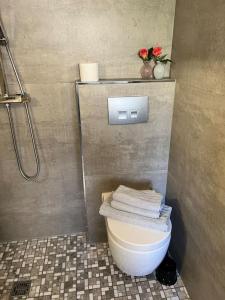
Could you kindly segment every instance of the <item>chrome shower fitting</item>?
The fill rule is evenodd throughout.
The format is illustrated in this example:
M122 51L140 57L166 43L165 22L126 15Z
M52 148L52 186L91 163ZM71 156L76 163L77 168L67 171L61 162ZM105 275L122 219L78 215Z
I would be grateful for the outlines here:
M7 110L11 132L13 144L16 156L17 162L18 167L21 174L26 180L33 180L37 178L39 174L40 170L40 163L38 151L36 142L31 118L29 108L29 104L30 100L29 96L25 93L16 68L13 57L10 50L6 36L3 29L2 25L0 23L0 46L5 47L13 70L19 86L21 93L13 95L9 95L9 91L5 73L4 69L3 60L0 52L0 104L4 104ZM21 160L18 149L13 118L11 110L11 105L17 103L17 104L22 103L24 104L30 134L36 163L36 171L34 175L29 175L24 172Z
M0 104L5 104L9 103L7 104L14 103L25 103L30 102L30 97L29 99L28 95L17 94L8 96L7 94L4 94L4 96L0 96Z
M4 33L2 25L0 23L0 45L6 45L7 41L6 37Z

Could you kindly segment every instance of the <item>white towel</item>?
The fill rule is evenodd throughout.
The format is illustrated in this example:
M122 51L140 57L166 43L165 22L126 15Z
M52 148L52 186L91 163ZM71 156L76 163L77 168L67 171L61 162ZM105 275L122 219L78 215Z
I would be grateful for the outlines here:
M116 209L127 212L133 213L139 215L148 217L155 218L155 219L160 217L160 211L157 211L145 209L137 207L124 203L114 200L111 201L111 206Z
M154 211L159 211L161 207L163 196L159 193L158 193L153 190L137 190L121 185L120 185L114 193L113 191L113 200L115 200L126 204L145 209L148 209Z
M105 198L102 205L101 205L99 213L103 216L108 217L127 223L140 226L147 228L150 228L166 232L169 230L169 226L170 216L172 208L168 206L164 205L161 213L160 218L156 219L151 218L127 212L121 211L116 209L111 206L112 197L111 193L110 196Z

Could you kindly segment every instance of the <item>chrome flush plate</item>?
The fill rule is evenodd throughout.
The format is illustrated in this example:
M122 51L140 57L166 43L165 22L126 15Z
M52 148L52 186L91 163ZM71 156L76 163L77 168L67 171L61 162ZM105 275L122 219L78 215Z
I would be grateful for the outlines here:
M108 114L109 124L112 125L123 125L128 124L143 123L148 121L149 109L149 97L147 96L127 96L125 97L109 97L108 100Z

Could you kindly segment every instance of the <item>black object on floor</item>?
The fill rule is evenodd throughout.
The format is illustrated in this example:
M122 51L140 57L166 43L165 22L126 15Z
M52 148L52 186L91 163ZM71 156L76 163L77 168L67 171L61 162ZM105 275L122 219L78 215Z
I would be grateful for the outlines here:
M161 284L170 286L175 284L177 280L176 264L175 262L167 253L165 257L162 262L156 270L156 278Z
M30 289L31 283L31 281L29 280L21 280L23 281L18 281L13 283L13 286L11 292L11 296L24 296L28 295Z

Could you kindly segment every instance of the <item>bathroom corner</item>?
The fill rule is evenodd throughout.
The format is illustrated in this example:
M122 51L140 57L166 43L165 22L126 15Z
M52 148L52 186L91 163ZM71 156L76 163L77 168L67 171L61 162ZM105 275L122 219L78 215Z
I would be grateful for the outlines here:
M121 1L83 0L40 1L36 0L0 0L0 233L0 298L4 300L24 299L31 300L73 299L78 300L225 300L225 294L225 184L225 88L224 79L225 55L224 51L225 7L224 0L125 0Z

